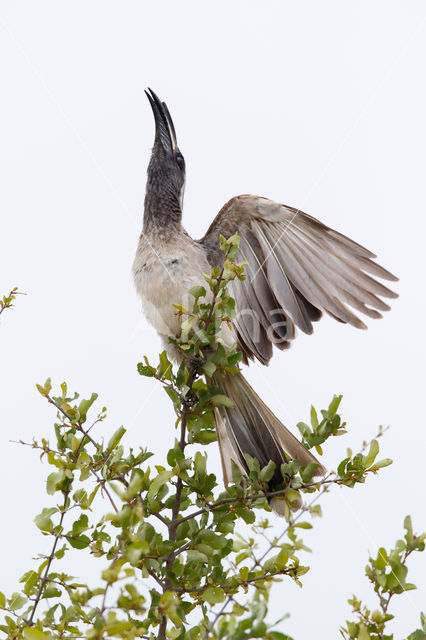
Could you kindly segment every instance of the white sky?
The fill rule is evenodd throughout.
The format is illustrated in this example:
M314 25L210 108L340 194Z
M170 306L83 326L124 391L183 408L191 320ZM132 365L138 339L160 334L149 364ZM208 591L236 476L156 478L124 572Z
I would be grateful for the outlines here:
M17 285L28 295L18 299L14 313L4 312L0 322L1 430L1 590L11 593L36 552L46 549L46 540L39 535L31 519L46 503L43 485L47 472L35 453L8 442L52 433L54 414L34 388L50 374L56 385L65 379L85 396L97 390L111 417L103 427L106 436L122 423L128 428L127 444L146 446L160 455L172 437L173 414L163 390L136 374L136 364L144 353L156 357L160 341L142 318L130 271L142 219L145 174L154 132L152 113L142 90L150 85L170 107L188 169L184 222L189 233L200 238L223 203L238 192L263 195L303 209L377 252L380 263L401 277L393 310L364 333L325 318L310 337L300 336L288 354L278 352L268 369L253 365L247 375L256 389L288 426L307 418L310 404L325 408L334 393L344 393L342 406L351 434L332 443L325 459L330 468L344 456L346 449L374 436L380 423L392 427L381 442L383 457L393 457L396 463L364 486L351 491L336 490L322 501L324 517L305 538L314 551L303 590L287 582L274 590L271 618L291 610L292 617L282 628L299 640L309 637L335 638L350 609L345 600L354 592L376 605L363 571L369 553L393 543L402 530L402 517L411 512L417 531L426 529L425 497L424 364L425 358L424 325L426 94L425 90L426 6L423 1L281 1L150 2L94 0L19 2L0 0L0 211L0 294ZM426 557L417 558L410 577L420 588L394 600L396 638L404 637L417 626L420 608L426 609ZM215 446L208 453L219 471Z

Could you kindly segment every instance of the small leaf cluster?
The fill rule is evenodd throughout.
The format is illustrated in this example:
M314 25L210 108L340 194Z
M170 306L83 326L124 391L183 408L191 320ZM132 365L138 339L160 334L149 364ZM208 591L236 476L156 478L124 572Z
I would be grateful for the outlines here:
M321 446L330 436L340 436L346 433L345 427L346 423L341 421L341 418L337 411L341 403L342 395L334 396L327 410L321 410L322 420L319 420L317 412L313 406L311 408L310 420L311 426L303 422L298 422L297 427L302 436L302 442L306 448L310 449L314 447L321 456L323 454Z
M18 291L18 287L15 287L10 291L8 295L3 296L0 300L0 316L4 311L6 309L11 309L14 307L14 303L17 294L18 296L21 292Z
M246 640L249 638L261 638L265 640L292 640L292 638L286 634L272 629L290 616L286 614L272 624L268 623L267 618L268 611L267 602L262 596L260 592L257 592L250 604L250 608L244 608L234 602L232 611L229 615L220 617L215 634L210 637L216 640L223 638L231 638L234 640Z
M388 458L376 461L377 456L379 452L379 445L377 439L373 439L370 443L369 450L367 454L360 452L353 456L351 450L347 451L349 455L338 465L337 472L340 478L340 484L352 487L357 483L364 482L367 474L371 473L375 474L380 469L392 464L392 460Z
M402 594L416 588L414 584L407 582L408 567L406 563L409 556L414 552L422 552L425 548L426 532L419 535L414 534L410 515L404 519L405 534L403 539L397 540L394 548L389 551L382 547L378 549L376 557L370 557L365 572L373 587L378 599L378 608L372 610L360 600L354 596L348 601L357 617L356 621L347 621L346 626L341 628L341 636L347 639L370 640L393 640L394 636L387 631L387 623L395 617L389 611L390 602L393 596ZM423 640L426 636L426 620L424 614L421 614L421 627L409 635L407 640Z
M235 262L235 258L238 252L240 239L237 234L227 240L221 235L220 242L220 248L224 255L222 267L214 267L209 274L203 274L208 287L200 286L193 287L189 292L194 299L191 310L179 303L174 306L181 322L181 333L179 337L170 337L170 342L174 344L184 357L200 358L200 373L212 377L216 371L231 373L237 371L237 365L242 360L242 355L235 346L229 349L224 346L221 334L225 326L230 328L232 320L235 316L235 301L228 292L228 285L235 280L244 280L244 262Z

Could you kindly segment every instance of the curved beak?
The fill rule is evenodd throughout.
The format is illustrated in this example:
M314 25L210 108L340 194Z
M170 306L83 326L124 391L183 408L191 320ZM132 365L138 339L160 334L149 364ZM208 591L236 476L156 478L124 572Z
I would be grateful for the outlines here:
M173 122L166 104L159 99L152 89L148 88L145 92L152 108L155 120L156 128L155 141L158 141L166 152L173 153L177 148L176 134Z

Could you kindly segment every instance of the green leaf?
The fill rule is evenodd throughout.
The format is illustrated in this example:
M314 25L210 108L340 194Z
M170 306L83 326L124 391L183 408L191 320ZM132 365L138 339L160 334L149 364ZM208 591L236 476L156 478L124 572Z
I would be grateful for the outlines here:
M39 529L43 531L50 532L53 530L53 524L51 520L52 515L58 511L56 507L51 508L44 508L41 513L34 518L34 522Z
M276 468L276 464L272 461L270 460L266 466L261 469L259 476L259 480L262 482L269 482L272 478L274 474Z
M217 394L212 397L211 401L214 407L215 406L223 406L229 408L234 408L234 404L231 399L226 396L226 395L221 394Z
M96 400L98 398L98 394L96 393L92 393L91 397L89 399L85 399L81 400L80 405L79 403L78 409L80 416L80 422L83 423L86 421L87 417L87 413L90 408Z
M238 351L237 352L230 355L228 355L227 362L227 366L229 367L233 367L237 364L242 360L243 356L242 352Z
M48 397L52 387L51 383L51 379L49 376L43 386L38 384L36 386L41 395L45 396L43 397Z
M55 585L54 584L50 585L48 584L44 589L42 598L45 599L56 598L61 596L62 595L62 591Z
M291 504L298 508L300 508L301 502L301 497L300 492L294 489L288 489L285 494L285 500Z
M196 562L208 563L208 557L203 553L197 550L193 549L187 551L187 563Z
M190 295L197 299L201 297L205 297L206 295L206 289L202 286L193 286L189 291Z
M285 569L288 561L289 555L289 550L285 547L283 547L278 554L275 561L276 566L278 570L282 570Z
M155 530L153 526L149 523L148 522L144 522L140 527L138 531L138 538L141 540L145 540L149 542L152 540L155 534Z
M168 358L165 349L160 355L160 361L159 365L157 369L157 373L158 377L171 381L172 379L172 365Z
M374 563L374 565L376 569L383 570L389 563L389 559L386 551L382 546L378 551L377 558Z
M89 527L88 520L88 516L85 514L81 514L79 518L75 521L74 522L72 526L72 534L73 536L77 536L84 531L86 531Z
M73 537L66 535L68 536L64 536L69 542L72 547L76 549L83 549L87 547L90 543L91 542L89 538L87 536L83 535L77 537Z
M39 575L35 571L31 570L24 575L20 580L21 584L23 582L25 583L23 591L26 596L30 595L34 587L38 583Z
M407 515L404 520L404 521L403 525L407 532L407 541L411 541L413 537L413 532L412 521L410 515Z
M179 415L179 411L181 406L181 401L178 394L172 389L168 387L164 387L164 389L167 394L171 400L173 404L175 410L178 415Z
M45 633L39 629L34 627L25 627L23 631L23 634L26 640L47 640L49 636Z
M58 559L62 559L64 556L68 546L64 545L62 547L55 552L55 557Z
M217 436L216 431L212 430L205 430L201 431L197 434L193 436L192 441L198 443L202 444L206 444L206 445L216 441L217 440Z
M148 498L152 498L156 497L162 486L167 483L172 476L174 472L170 470L168 471L166 470L159 473L152 481L148 490Z
M57 490L59 485L64 481L65 477L65 470L59 470L61 471L51 473L48 477L46 483L46 490L49 495L53 495Z
M328 411L328 416L329 418L334 417L338 409L343 396L341 395L335 396L337 395L335 395L329 406Z
M212 377L213 375L216 371L216 367L215 363L211 361L208 361L204 363L202 367L203 371L207 376Z
M131 478L125 493L127 500L131 500L135 498L139 493L143 487L144 479L144 472L140 469L135 469L132 474Z
M139 562L141 557L145 554L149 552L149 544L145 539L140 541L136 542L129 545L126 550L126 556L131 564L135 564Z
M302 479L305 484L310 484L313 478L314 477L319 465L315 462L310 462L306 467L302 468L300 472L301 474Z
M218 587L211 586L206 589L202 594L201 599L207 602L211 605L224 602L226 595L222 588Z
M138 363L137 366L137 370L140 375L147 377L153 377L156 371L155 368L152 367L148 365L143 365L142 363Z
M22 608L27 602L27 598L17 592L14 592L9 600L9 601L8 605L10 609L14 611Z
M367 629L363 623L360 623L359 631L357 636L358 640L370 640L370 635Z
M232 478L232 482L237 485L241 483L242 478L242 474L240 469L238 465L236 464L234 460L231 459Z
M379 452L379 445L377 441L378 440L373 439L371 442L369 452L366 457L365 462L365 466L366 468L370 467L373 463Z
M346 466L350 459L351 458L344 458L346 459L342 460L338 466L337 471L338 475L342 478L346 475Z
M302 436L302 437L307 438L311 433L311 431L308 425L307 425L303 422L298 422L296 426L297 426L298 429Z
M393 460L389 458L385 458L377 462L375 462L372 468L373 469L378 469L386 467L392 464L393 462Z
M255 522L256 517L254 512L250 509L247 507L241 505L237 505L234 509L238 516L242 518L247 524L251 524Z
M239 577L242 582L244 582L246 581L248 577L249 569L247 566L244 566L239 569ZM248 553L247 556L245 557L248 557Z
M186 376L185 375L185 361L182 361L177 372L176 377L176 384L178 387L182 387L185 383Z
M107 453L110 453L117 447L125 433L126 433L126 429L122 426L121 425L114 433L110 439L107 446Z

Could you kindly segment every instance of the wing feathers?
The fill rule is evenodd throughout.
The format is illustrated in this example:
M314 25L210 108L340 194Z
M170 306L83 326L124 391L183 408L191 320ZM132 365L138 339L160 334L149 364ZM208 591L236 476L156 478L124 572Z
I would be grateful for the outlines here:
M275 296L281 307L286 310L296 324L306 333L312 333L313 329L310 320L306 319L286 273L278 259L277 255L267 235L262 227L256 223L255 230L264 254L264 259L268 281Z
M265 365L272 355L272 346L266 335L266 332L263 326L255 322L255 317L251 306L248 301L243 287L239 287L236 294L234 287L230 287L230 293L238 299L238 309L236 317L232 323L236 329L240 339L250 357L255 357Z
M254 234L249 230L246 235L247 241L243 237L240 245L241 255L246 262L247 260L246 275L247 279L253 287L259 302L262 307L267 323L272 326L273 330L281 340L294 338L295 334L295 328L293 322L285 315L273 293L262 265L263 255L259 242Z
M246 271L246 280L241 283L246 295L246 300L249 301L248 291L253 290L254 294L250 299L252 308L255 312L254 319L258 321L265 329L269 336L273 335L275 345L282 349L288 347L288 339L294 338L294 325L289 318L284 315L277 301L272 292L264 271L260 264L256 255L253 251L251 246L243 241L240 245L241 257L247 262Z
M389 306L381 298L396 298L397 294L376 279L396 281L396 277L372 260L377 257L364 247L305 213L261 197L245 195L234 198L225 205L210 227L205 237L200 241L212 266L216 266L223 260L218 248L220 233L228 237L237 232L241 237L239 258L247 262L245 282L234 284L233 293L236 301L237 317L234 322L242 350L247 358L255 357L265 364L272 355L272 343L281 348L286 348L295 335L295 325L307 334L313 332L312 322L319 319L323 310L338 320L360 328L367 328L354 311L372 318L382 317L380 312L389 310ZM253 317L249 321L250 310Z
M319 264L315 264L311 257L304 246L294 242L286 247L285 258L288 269L289 276L294 282L297 287L302 290L306 287L306 296L310 302L331 314L342 321L349 323L358 328L365 328L365 324L354 315L350 310L346 308L339 298L339 292L333 280L328 280L325 276ZM284 250L279 254L284 259ZM306 277L302 283L302 276Z
M312 259L317 259L317 268L330 282L336 288L338 293L346 291L355 299L360 303L367 304L382 310L388 310L389 306L384 303L378 298L376 294L380 294L387 297L389 294L396 295L388 289L365 274L357 271L356 265L346 262L329 252L327 253L319 244L312 241L308 237L307 248ZM294 233L294 239L302 248L304 244L304 236L298 236ZM357 309L356 305L352 305Z

